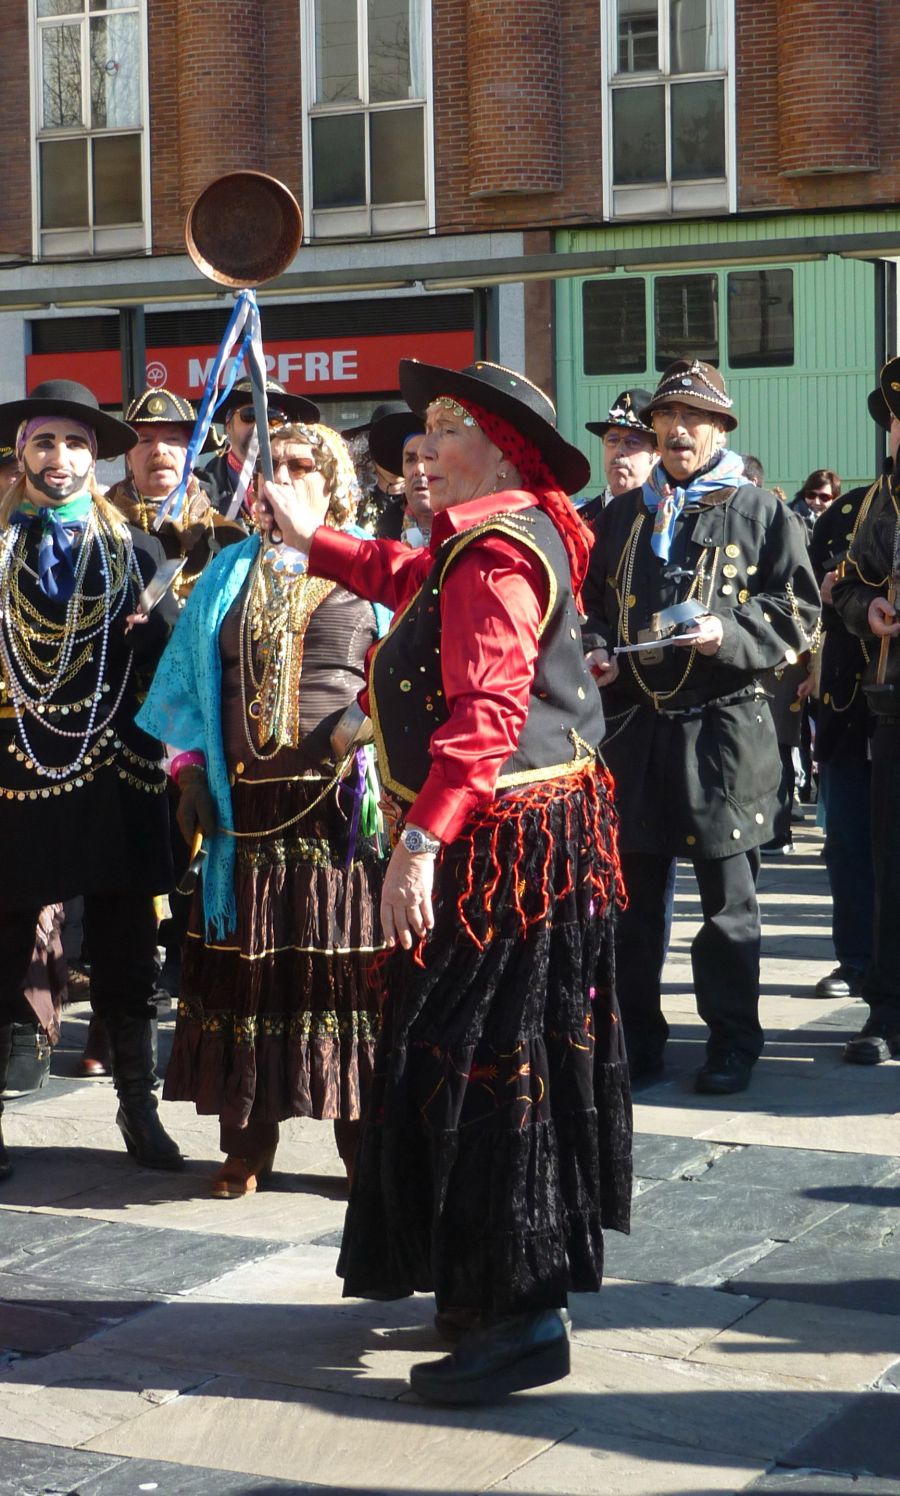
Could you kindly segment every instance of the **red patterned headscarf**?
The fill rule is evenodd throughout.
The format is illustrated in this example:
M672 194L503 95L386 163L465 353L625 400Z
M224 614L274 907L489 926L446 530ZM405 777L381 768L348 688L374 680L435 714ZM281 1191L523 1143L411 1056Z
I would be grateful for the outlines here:
M524 489L533 494L537 505L548 515L559 534L567 553L576 602L580 601L580 592L587 571L593 539L592 533L579 517L569 497L563 492L536 445L518 431L511 423L469 400L453 398L470 414L487 437L520 472Z

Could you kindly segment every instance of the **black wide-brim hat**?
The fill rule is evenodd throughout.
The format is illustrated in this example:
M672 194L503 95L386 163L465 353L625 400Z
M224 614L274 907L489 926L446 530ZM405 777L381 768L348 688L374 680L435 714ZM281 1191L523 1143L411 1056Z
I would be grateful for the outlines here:
M654 410L663 405L678 403L713 414L719 419L726 430L734 430L739 424L731 409L733 402L727 394L722 376L715 367L697 358L683 358L673 362L663 372L651 400L639 412L641 421L648 422Z
M64 379L52 379L37 385L26 398L0 405L0 427L17 431L21 422L40 417L67 416L94 430L97 440L97 458L107 460L122 455L138 442L138 434L130 425L100 409L99 402L91 390L77 382Z
M388 400L377 405L366 422L343 430L342 434L345 440L370 432L374 426L390 415L400 415L409 414L409 409L405 401L399 400Z
M314 402L303 396L291 394L275 381L266 380L266 391L269 404L282 411L289 420L309 424L320 422L320 409ZM252 403L252 381L247 377L236 382L225 401L215 412L215 419L223 423L233 411Z
M655 444L656 438L652 426L644 423L639 413L654 399L651 391L638 387L633 387L620 393L610 408L608 419L604 421L585 423L587 431L595 434L602 439L612 427L629 429L649 437Z
M896 356L886 362L880 373L879 389L889 416L900 418L900 356ZM869 398L869 409L874 419L879 420L871 406L875 396L874 390ZM886 429L891 427L889 418ZM885 424L882 420L878 424Z
M555 408L547 395L522 375L497 364L481 361L458 371L402 358L398 367L401 391L411 409L424 417L428 405L441 396L474 403L505 420L537 448L562 490L569 494L576 493L590 481L591 464L581 451L566 440L557 430Z
M892 421L891 411L879 384L867 395L867 408L872 420L884 430L889 433Z
M404 412L387 414L373 424L369 430L369 452L376 464L389 473L402 477L403 467L403 451L407 440L410 436L423 434L425 429L423 420L407 408Z

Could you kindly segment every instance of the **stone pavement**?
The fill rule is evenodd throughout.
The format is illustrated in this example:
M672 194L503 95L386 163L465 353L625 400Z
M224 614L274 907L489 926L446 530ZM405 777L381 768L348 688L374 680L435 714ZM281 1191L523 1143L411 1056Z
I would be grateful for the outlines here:
M389 1305L340 1300L334 1269L346 1194L328 1125L298 1122L287 1127L272 1188L243 1202L207 1199L206 1181L218 1156L215 1124L182 1105L166 1107L166 1120L191 1160L183 1176L136 1170L121 1150L110 1083L68 1080L84 1030L86 1009L73 1011L48 1089L10 1105L6 1119L17 1172L0 1190L0 1496L131 1496L260 1496L303 1491L578 1496L724 1496L737 1491L898 1496L900 1484L900 1139L897 1063L866 1069L841 1064L841 1042L860 1025L864 1006L811 1000L813 982L830 968L829 907L818 833L809 821L798 833L798 856L763 870L766 1053L745 1096L700 1100L689 1086L703 1053L686 956L698 905L689 871L681 875L665 1001L673 1032L667 1077L636 1095L636 1202L632 1236L607 1236L608 1280L602 1295L573 1298L573 1373L567 1382L479 1411L426 1409L405 1388L410 1363L440 1352L427 1296Z

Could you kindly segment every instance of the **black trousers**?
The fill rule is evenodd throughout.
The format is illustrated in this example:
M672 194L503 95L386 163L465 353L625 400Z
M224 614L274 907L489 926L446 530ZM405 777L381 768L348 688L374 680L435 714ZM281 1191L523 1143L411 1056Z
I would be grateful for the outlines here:
M708 1049L712 1055L734 1048L754 1060L760 1055L765 1039L758 1018L761 932L756 887L760 861L758 849L721 859L693 861L704 921L690 948L698 1013L710 1030ZM666 883L671 856L624 853L621 860L629 907L619 915L616 932L616 982L629 1060L637 1065L660 1061L669 1030L661 1009L661 980L666 928Z
M875 883L875 899L872 961L863 983L862 994L871 1009L870 1023L900 1031L900 858L898 854L897 831L900 826L900 721L878 719L871 743L871 765L872 855Z
M103 1017L120 1013L144 1020L155 1016L156 1009L152 999L156 984L157 921L152 896L126 891L87 895L84 899L84 929L91 960L91 1002L93 1010ZM34 946L39 908L31 910L0 911L0 1024L28 1021L33 1015L22 993Z

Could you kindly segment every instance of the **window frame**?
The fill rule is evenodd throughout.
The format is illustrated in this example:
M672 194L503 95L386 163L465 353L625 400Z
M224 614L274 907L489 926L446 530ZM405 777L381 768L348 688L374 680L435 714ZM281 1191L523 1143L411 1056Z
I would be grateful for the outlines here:
M28 0L29 26L30 138L33 253L38 261L149 252L152 245L152 213L150 163L148 0L133 0L128 12L105 5L93 11L88 0L80 0L81 8L65 14L37 17L38 0ZM136 126L96 128L90 124L90 26L92 19L129 13L132 9L136 12L140 50L138 75L140 123ZM92 140L99 138L136 135L140 138L142 221L111 225L94 223ZM44 131L41 124L43 112L43 62L42 33L50 27L76 23L81 27L82 102L86 121L83 125ZM40 144L68 140L87 141L87 163L88 224L61 229L43 229L41 218ZM72 239L81 234L84 239L84 249L73 248ZM56 241L62 246L56 253L52 247ZM126 242L131 229L134 242ZM114 236L119 236L120 243L113 243Z
M588 384L619 380L648 381L648 389L658 382L660 373L656 323L657 287L662 283L696 276L713 278L716 287L718 357L715 364L727 377L793 375L797 369L797 352L802 333L802 309L798 309L796 263L775 261L758 265L726 264L708 268L672 266L671 271L649 271L638 269L626 272L610 272L580 277L577 310L577 336L576 355L577 379ZM789 362L778 360L756 363L731 364L731 304L729 294L729 277L745 271L781 271L790 274L790 295L792 356ZM584 302L587 286L598 281L642 283L644 311L643 337L646 354L645 368L625 371L587 372Z
M725 69L679 73L669 72L671 0L655 0L658 22L658 69L621 74L618 67L618 0L601 0L603 65L601 114L603 138L602 163L603 212L605 221L624 221L665 217L694 217L723 212L734 214L737 210L736 151L736 91L735 0L723 0L725 20ZM671 89L679 84L723 79L724 89L725 178L688 178L674 182L671 175L672 151L672 122ZM663 87L665 104L665 155L668 175L665 181L649 184L624 184L617 187L614 181L613 95L625 88ZM705 189L724 186L724 202L704 204L700 201L680 208L673 205L674 191L694 188L700 196ZM651 192L665 196L666 204L623 210L628 198Z
M338 238L377 238L406 233L434 233L436 228L435 205L434 126L431 4L426 0L417 0L421 8L421 28L423 55L424 98L371 102L367 99L316 104L316 69L315 0L301 0L301 71L304 239L322 242ZM402 110L419 110L423 118L424 142L424 200L393 204L373 204L372 197L369 120L374 113ZM364 119L364 140L366 203L345 208L314 208L312 122L315 118L361 114ZM357 72L363 96L368 94L367 0L355 0L357 11ZM420 223L404 225L399 221L405 209L412 218L423 201L425 210ZM398 222L373 229L375 217L386 219L393 214Z

